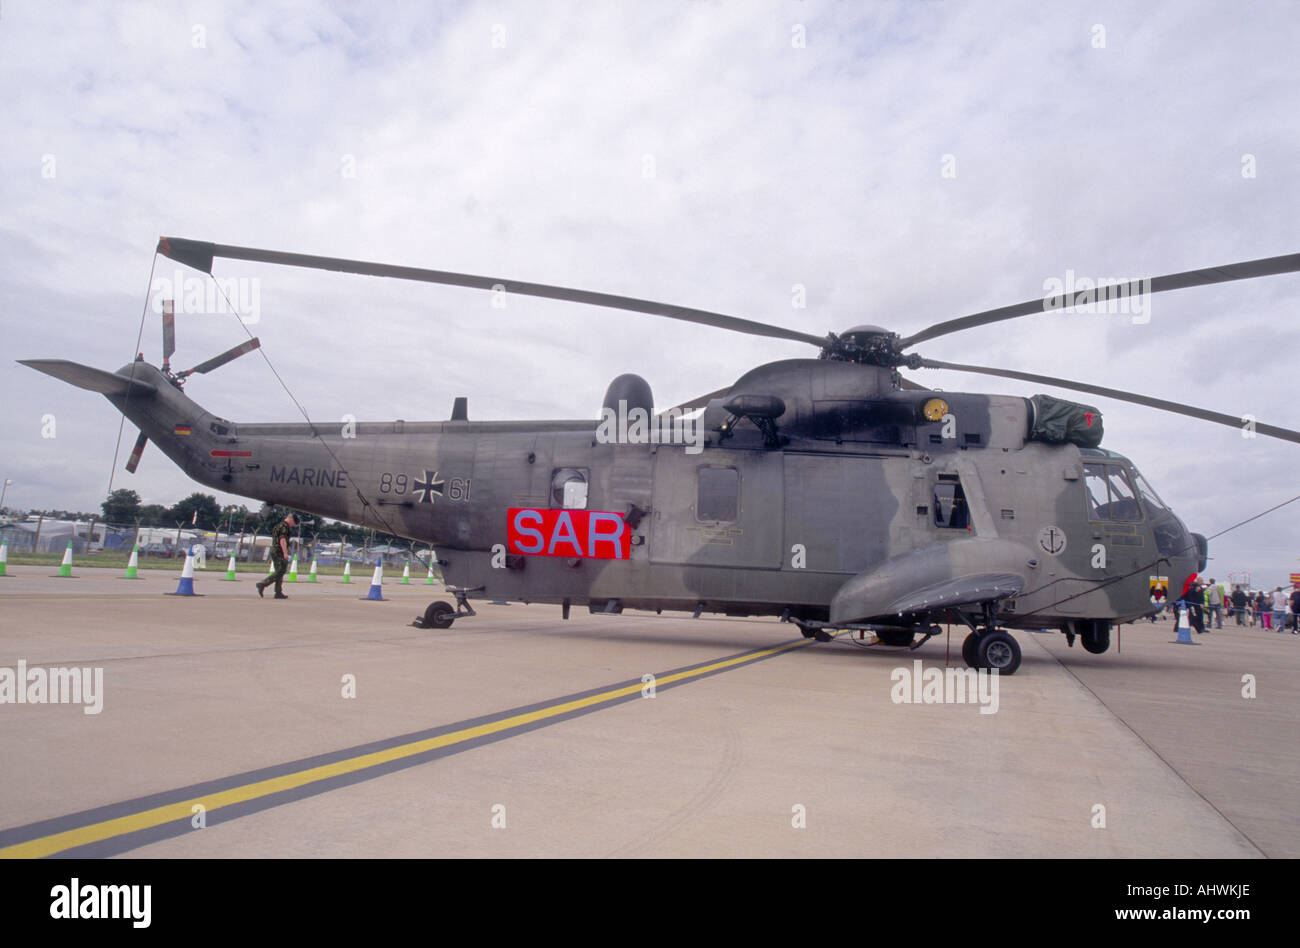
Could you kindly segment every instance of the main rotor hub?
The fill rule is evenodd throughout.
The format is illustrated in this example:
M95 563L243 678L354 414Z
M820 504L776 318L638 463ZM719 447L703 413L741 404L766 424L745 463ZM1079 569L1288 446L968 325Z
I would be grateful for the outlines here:
M912 368L920 368L920 357L914 354L904 355L899 349L899 335L874 325L864 325L851 328L840 335L830 334L827 346L822 350L821 358L833 361L844 361L892 368L902 365Z

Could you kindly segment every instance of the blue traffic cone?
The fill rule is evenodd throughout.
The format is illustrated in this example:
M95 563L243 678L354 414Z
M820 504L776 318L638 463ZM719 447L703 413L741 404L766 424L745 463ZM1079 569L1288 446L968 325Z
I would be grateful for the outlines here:
M1184 607L1180 607L1178 613L1178 626L1177 624L1178 638L1172 644L1198 644L1191 639L1190 628L1188 620L1188 610Z
M382 594L382 556L378 561L373 575L372 582L368 594L363 598L367 600L384 601Z
M194 559L192 553L187 553L186 559L176 592L166 594L168 595L183 596L196 596L194 589Z

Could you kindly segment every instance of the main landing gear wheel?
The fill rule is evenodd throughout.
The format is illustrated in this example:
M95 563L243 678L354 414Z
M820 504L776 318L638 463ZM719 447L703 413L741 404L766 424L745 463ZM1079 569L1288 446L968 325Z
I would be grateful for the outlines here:
M445 601L437 601L430 604L426 610L423 619L423 627L443 629L451 627L456 616L455 608Z
M1080 636L1082 644L1085 650L1093 654L1104 654L1109 648L1109 621L1104 620L1091 620Z
M1021 650L1016 640L1008 633L999 630L987 633L979 638L975 648L975 652L979 667L998 671L1000 675L1012 675L1019 668L1021 661Z
M978 668L977 660L977 651L979 639L979 635L975 632L971 632L964 640L961 649L962 657L967 666L974 668Z

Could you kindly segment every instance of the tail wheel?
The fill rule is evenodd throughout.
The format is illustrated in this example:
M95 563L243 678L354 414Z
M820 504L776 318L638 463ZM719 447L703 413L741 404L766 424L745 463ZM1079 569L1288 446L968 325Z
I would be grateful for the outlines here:
M879 638L882 643L888 646L895 646L904 647L912 645L915 637L915 633L907 629L883 629L877 633Z
M978 639L975 649L979 667L998 671L1000 675L1012 675L1019 668L1021 661L1021 651L1017 641L1009 633L999 630L985 634Z
M444 601L436 601L429 605L425 612L423 619L423 627L445 629L451 626L456 616L455 609L448 603Z

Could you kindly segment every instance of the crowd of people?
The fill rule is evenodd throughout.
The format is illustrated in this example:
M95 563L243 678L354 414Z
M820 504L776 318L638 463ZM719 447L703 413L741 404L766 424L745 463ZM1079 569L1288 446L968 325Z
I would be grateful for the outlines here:
M1222 629L1225 616L1239 627L1254 627L1258 624L1262 629L1300 634L1300 584L1288 591L1279 585L1272 590L1249 590L1236 583L1229 590L1212 578L1204 580L1194 575L1188 579L1181 596L1167 603L1167 609L1172 612L1176 622L1178 609L1187 607L1189 625L1199 634L1205 634L1213 628Z

